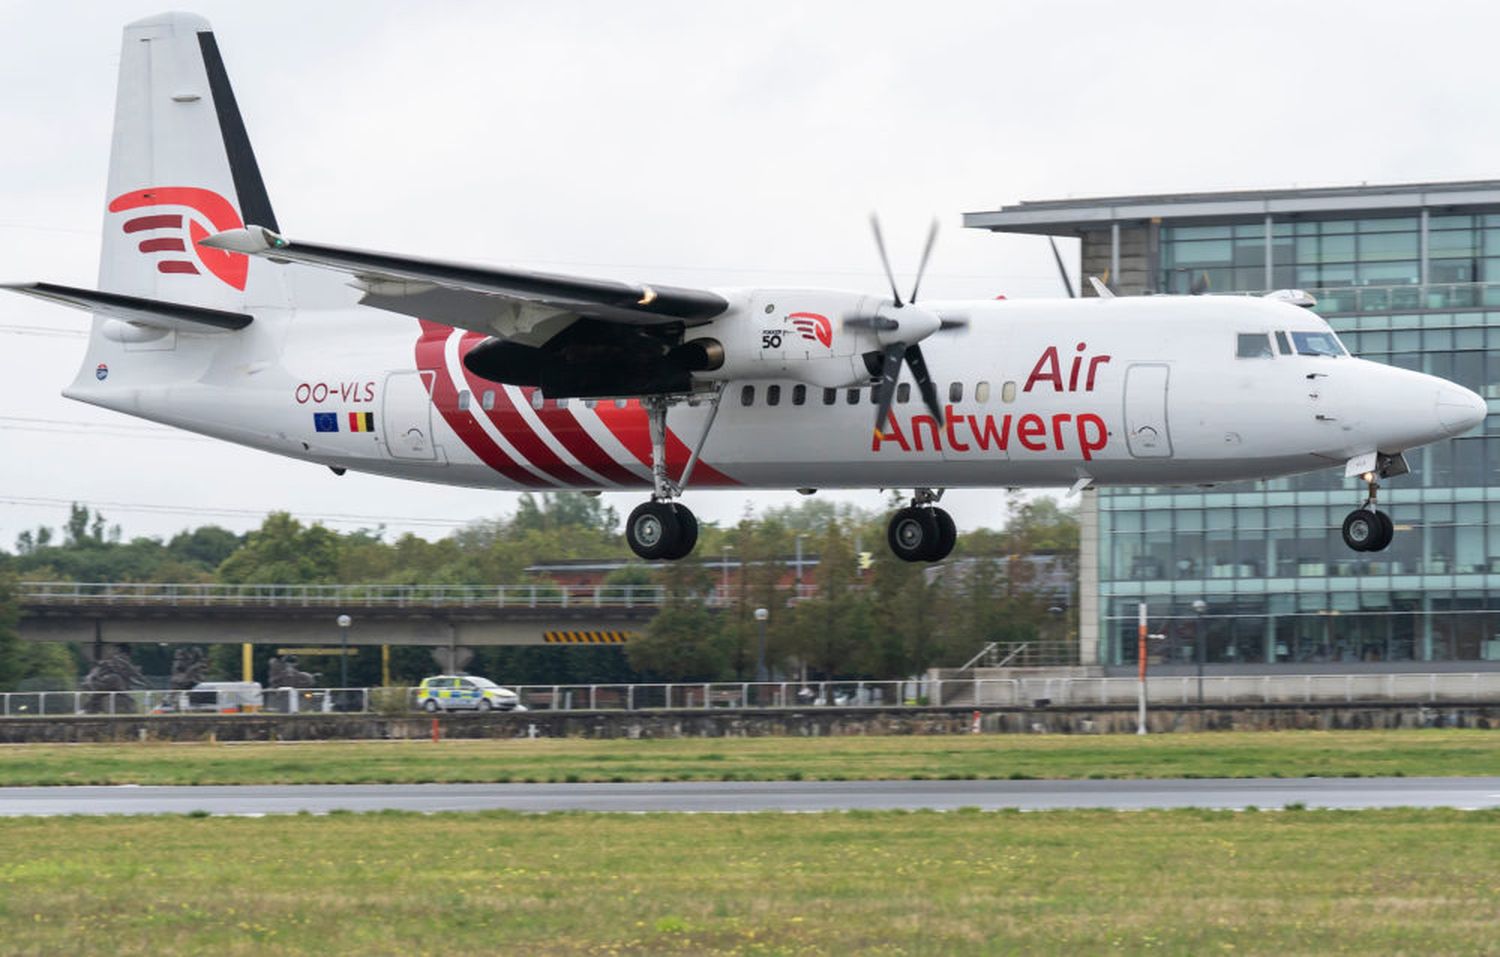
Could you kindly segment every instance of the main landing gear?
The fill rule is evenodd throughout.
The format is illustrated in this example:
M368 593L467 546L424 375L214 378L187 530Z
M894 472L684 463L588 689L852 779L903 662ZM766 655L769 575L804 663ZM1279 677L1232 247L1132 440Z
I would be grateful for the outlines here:
M679 560L691 553L697 542L699 527L696 517L686 506L674 501L686 487L717 413L723 392L722 385L714 395L709 416L702 433L685 466L679 481L673 482L668 476L666 458L666 414L669 407L681 400L672 396L649 396L641 400L647 412L652 451L651 461L653 488L651 500L636 507L628 517L625 530L627 543L635 554L645 560Z
M936 562L948 557L956 542L956 526L950 514L934 505L943 492L930 489L916 489L910 506L898 510L891 518L888 527L888 543L895 556L907 562Z
M1394 534L1394 525L1389 515L1376 509L1376 499L1379 486L1372 474L1368 479L1368 497L1363 505L1350 513L1343 522L1342 533L1345 544L1354 551L1377 552L1382 551L1390 545Z

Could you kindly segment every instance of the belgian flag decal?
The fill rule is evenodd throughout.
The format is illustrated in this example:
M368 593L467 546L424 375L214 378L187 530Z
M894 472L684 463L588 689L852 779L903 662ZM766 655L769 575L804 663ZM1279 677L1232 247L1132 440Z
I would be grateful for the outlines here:
M372 412L352 412L348 414L349 422L349 430L352 432L371 432L374 428L374 417Z

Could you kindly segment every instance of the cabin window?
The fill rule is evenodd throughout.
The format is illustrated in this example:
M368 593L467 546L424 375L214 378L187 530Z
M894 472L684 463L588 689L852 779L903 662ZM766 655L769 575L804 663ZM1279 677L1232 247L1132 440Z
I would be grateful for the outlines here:
M870 403L877 406L879 402L878 395L880 388L879 385L871 387L869 393Z
M597 400L591 398L589 399L585 399L583 403L585 408L591 410L595 408L597 404Z
M753 405L755 398L755 387L752 385L744 385L741 391L741 405L748 407Z
M807 386L800 384L793 387L792 394L792 404L799 406L804 405L806 401Z
M963 395L963 384L960 382L951 382L949 389L949 401L953 403L958 403L962 401Z
M531 404L534 409L539 410L543 408L545 401L544 393L539 389L534 389L531 394Z
M911 388L910 383L902 383L898 384L896 395L896 400L898 404L907 404L910 400Z
M987 403L990 398L990 384L986 381L981 381L975 386L974 398L975 402L982 404Z
M1334 335L1330 332L1302 332L1292 331L1291 336L1298 354L1307 355L1336 357L1346 354L1342 346Z
M830 406L835 404L837 400L837 390L833 388L823 388L823 405Z
M629 400L620 398L622 399L615 399L614 404L617 409L623 409L627 407Z
M847 390L847 404L851 405L855 405L859 403L861 394L861 390L857 388L852 388Z
M766 392L766 404L769 406L775 406L779 404L781 393L781 386L777 384L772 384L767 387Z
M1275 331L1275 337L1279 352L1284 356L1294 354L1285 331Z
M1236 358L1274 358L1274 353L1272 349L1269 335L1265 333L1242 333L1237 336Z
M555 400L555 407L558 409L565 409L568 407L569 399L565 397Z
M1007 381L1002 385L1001 396L1002 402L1007 403L1014 403L1016 396L1016 383L1013 381Z
M482 394L481 401L481 405L484 410L489 411L494 409L495 401L495 394L494 390L485 390Z
M470 408L471 400L471 393L467 390L462 390L458 393L457 406L460 411L466 411Z

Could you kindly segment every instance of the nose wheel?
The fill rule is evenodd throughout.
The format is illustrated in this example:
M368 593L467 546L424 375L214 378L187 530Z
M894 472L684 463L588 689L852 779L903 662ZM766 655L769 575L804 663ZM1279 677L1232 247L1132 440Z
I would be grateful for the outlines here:
M1365 503L1347 515L1342 526L1342 536L1345 543L1351 550L1367 552L1381 552L1391 544L1394 534L1394 525L1389 515L1376 509L1377 482L1371 480L1369 484L1369 495Z
M943 560L950 554L956 542L956 526L950 514L933 504L939 494L922 488L917 493L911 506L897 510L888 523L888 545L895 556L906 562L935 562Z

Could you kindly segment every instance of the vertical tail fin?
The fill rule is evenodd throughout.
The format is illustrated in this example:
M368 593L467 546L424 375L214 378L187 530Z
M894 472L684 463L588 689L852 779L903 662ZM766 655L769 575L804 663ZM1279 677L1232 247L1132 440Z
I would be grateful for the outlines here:
M209 22L192 14L168 13L131 23L124 30L98 287L106 291L232 310L288 304L284 285L275 268L234 253L202 247L197 242L217 232L253 223L274 229L278 226Z

